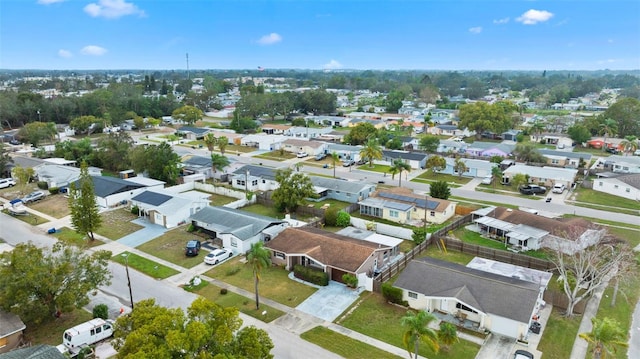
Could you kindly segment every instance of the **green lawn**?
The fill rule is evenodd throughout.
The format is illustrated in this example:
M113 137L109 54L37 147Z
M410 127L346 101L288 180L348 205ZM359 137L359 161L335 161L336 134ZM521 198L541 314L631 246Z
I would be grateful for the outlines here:
M404 348L402 340L405 330L400 323L401 319L406 313L406 309L388 304L380 294L374 293L366 294L355 310L339 323L343 326L400 348ZM440 353L436 354L431 351L424 345L420 346L420 355L431 359L438 359L451 358L461 359L465 358L472 359L476 356L480 348L478 345L461 339L460 342L452 346L448 352L441 351Z
M275 218L284 218L285 214L281 212L277 211L276 207L268 207L261 204L254 204L240 208L241 210L253 213L270 217Z
M116 240L144 228L141 226L130 221L135 220L138 216L125 209L117 209L101 213L102 225L94 232L112 240Z
M223 307L236 307L243 313L253 317L262 321L268 323L276 319L285 314L285 313L269 306L260 303L260 309L256 310L255 301L230 291L225 294L221 294L221 288L207 282L203 281L204 285L199 286L194 292L214 302ZM266 310L266 314L261 314Z
M25 215L19 215L13 216L13 217L31 225L38 225L40 224L49 222L48 220L42 217L29 213ZM11 215L7 209L3 209L2 212L8 215Z
M367 162L366 164L357 166L357 169L368 171L383 173L385 173L389 174L390 166L387 165L373 164L373 168L372 166L371 168Z
M179 273L178 271L155 262L130 252L123 252L123 253L116 255L111 258L113 261L124 265L128 262L128 266L152 277L158 279L164 279Z
M456 251L446 251L446 249L441 250L435 245L429 246L426 250L421 253L420 256L425 256L447 261L460 264L465 266L476 256L460 252Z
M80 234L76 232L72 229L65 227L57 229L57 233L53 234L59 241L76 246L82 248L89 248L97 246L104 244L105 243L97 239L92 241L88 240L86 235Z
M271 266L264 270L261 274L259 290L259 295L270 299L287 306L295 307L301 303L317 290L316 288L299 283L288 278L288 272L281 267ZM246 290L252 292L254 291L254 281L252 269L250 265L240 261L241 257L236 257L225 262L206 272L205 275Z
M585 188L578 188L575 192L577 196L574 205L583 206L590 204L594 206L587 206L589 207L616 212L638 215L640 212L640 204L636 201L589 189ZM624 211L617 208L623 208L628 210Z
M185 246L187 242L192 239L202 240L194 234L187 232L185 226L166 231L163 235L145 243L136 248L153 256L175 264L185 268L190 268L202 262L206 251L202 251L198 256L190 257L185 256Z
M24 332L25 341L30 342L34 345L37 344L46 344L55 346L62 343L62 338L65 330L92 319L92 314L83 309L76 309L72 312L62 314L60 318L50 320L36 325L27 323L27 327Z
M457 201L463 203L478 204L494 206L499 207L503 207L517 209L518 207L517 205L513 205L506 203L495 202L478 200L469 200L465 198L461 197L452 196L448 199Z
M476 191L489 193L505 195L519 197L534 200L540 200L546 198L546 195L525 195L520 193L519 191L507 186L497 187L495 190L492 186L486 185L480 185L476 187Z
M577 315L571 318L562 317L560 310L554 308L550 317L547 323L543 335L536 349L542 352L545 359L564 359L569 358L572 350L576 335L577 335L580 323L582 317Z
M444 181L451 184L459 185L463 185L471 181L472 178L456 176L448 174L444 174L440 173L434 174L434 171L428 170L416 177L412 182L422 182L427 183L439 181ZM415 180L418 179L418 181Z
M454 236L464 242L483 246L484 247L491 248L499 250L506 250L504 242L483 237L481 234L468 230L462 227L454 231ZM547 255L542 251L526 251L519 254L527 255L532 257L546 259Z
M261 158L276 161L284 161L289 159L296 158L296 154L289 152L285 151L281 153L281 151L277 150L275 151L268 152L254 156L253 157L257 158ZM307 157L307 159L311 158L312 157Z
M344 358L349 359L384 359L399 358L397 356L360 341L351 338L322 326L318 326L300 335L301 338L339 355Z
M305 204L308 205L312 205L316 208L320 208L328 203L330 208L338 208L343 209L349 206L351 204L350 203L337 200L333 199L327 199L317 202L313 201L309 201Z
M237 198L221 195L216 194L212 194L209 198L210 202L210 206L223 206L229 203L230 203L234 202L238 200Z

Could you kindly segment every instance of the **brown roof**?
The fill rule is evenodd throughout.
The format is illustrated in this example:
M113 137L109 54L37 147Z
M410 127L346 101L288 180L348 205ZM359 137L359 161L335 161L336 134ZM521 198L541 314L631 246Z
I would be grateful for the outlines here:
M315 141L311 141L295 139L288 139L283 142L283 143L289 145L302 147L305 146L313 148L318 148L324 145L323 144L323 143Z
M569 234L581 235L589 229L596 228L594 224L588 220L577 218L554 219L541 216L528 212L500 207L498 207L488 216L514 224L523 224L532 227L544 230L552 234L565 237ZM569 239L577 239L575 238L566 238Z
M274 239L265 243L265 247L277 251L291 255L300 254L304 254L325 265L351 272L356 272L362 265L379 247L379 245L371 242L359 240L352 238L324 231L314 228L288 228L283 231Z
M417 200L425 200L427 197L429 202L437 202L438 204L434 211L439 212L443 212L451 203L451 201L436 198L429 196L421 195L414 193L412 189L406 188L398 187L395 187L377 191L372 194L373 197L378 197L378 194L383 193L390 193L403 196L410 197ZM417 203L414 201L405 201L397 199L393 199L393 201L401 203ZM392 200L387 198L383 198L386 200ZM424 206L419 206L417 207L421 208Z

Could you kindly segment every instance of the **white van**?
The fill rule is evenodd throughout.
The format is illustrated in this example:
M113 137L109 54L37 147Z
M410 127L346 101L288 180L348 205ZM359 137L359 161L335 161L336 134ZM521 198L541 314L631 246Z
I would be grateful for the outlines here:
M113 334L113 321L96 318L66 330L63 335L63 345L72 355L78 352L80 348L96 343L112 336Z

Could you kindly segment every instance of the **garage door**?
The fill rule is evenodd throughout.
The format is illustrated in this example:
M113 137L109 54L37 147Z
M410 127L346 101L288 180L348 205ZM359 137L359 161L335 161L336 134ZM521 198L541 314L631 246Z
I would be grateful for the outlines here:
M501 335L514 338L518 335L519 322L513 320L502 317L496 316L492 316L491 321L491 332Z
M344 283L342 279L342 277L343 275L349 273L335 268L332 268L331 271L331 278L329 279L342 283Z

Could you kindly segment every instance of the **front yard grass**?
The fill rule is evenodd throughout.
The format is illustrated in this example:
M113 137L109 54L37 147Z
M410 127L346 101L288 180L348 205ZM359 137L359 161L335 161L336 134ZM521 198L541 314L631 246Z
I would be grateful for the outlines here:
M285 214L280 212L274 207L268 207L261 204L254 204L246 206L240 208L241 210L257 214L274 218L279 219L284 218Z
M573 202L574 205L622 213L637 215L640 211L640 206L638 202L633 200L585 188L577 188L575 192L576 196L575 202Z
M193 292L211 300L222 307L236 307L243 313L267 323L268 323L284 315L284 312L278 310L265 304L260 304L260 309L256 310L255 301L233 292L227 290L226 294L221 294L221 288L205 281L202 282L205 284L200 286ZM261 314L266 311L266 314Z
M390 168L391 167L387 165L375 164L371 167L370 168L369 163L365 163L365 164L357 166L357 169L362 170L375 172L382 173L387 173L388 175Z
M28 213L24 215L11 215L9 211L7 209L3 209L2 212L24 222L34 226L37 225L49 222L49 220L31 213Z
M140 250L153 256L175 264L185 268L191 268L203 262L203 256L207 254L202 249L198 256L192 257L185 256L185 246L188 240L194 239L195 235L186 231L186 226L181 226L166 232L162 235L137 247Z
M360 341L341 334L322 326L318 326L300 335L301 338L348 359L362 359L377 358L384 359L399 358L397 356Z
M403 344L403 335L406 330L400 323L402 317L406 314L407 310L403 308L388 304L381 294L371 293L364 297L355 310L354 310L339 323L343 326L368 336L372 337L400 348L405 348ZM426 345L419 346L419 354L424 357L432 359L474 359L480 348L478 345L461 339L459 343L453 344L448 352L442 351L436 354L429 350Z
M318 289L292 280L288 278L289 272L281 267L275 266L271 266L262 271L260 280L259 291L260 296L270 299L282 304L293 308L300 304ZM254 281L252 268L249 264L240 262L242 257L236 257L226 261L205 273L205 275L246 290L252 292L254 291Z
M178 271L135 254L126 251L117 255L116 255L111 258L113 261L137 270L156 279L164 279L179 273Z
M259 158L261 158L276 161L284 161L289 159L296 158L296 154L289 152L285 152L287 151L281 152L280 150L276 150L274 151L263 153L252 157ZM311 157L307 157L308 160Z
M34 344L46 344L54 346L62 343L62 336L67 329L92 319L92 314L85 310L80 308L69 313L65 313L58 318L41 323L36 325L28 323L24 333L25 341Z
M444 174L440 173L434 174L434 172L430 170L424 172L415 178L411 181L419 182L428 183L439 181L444 181L450 184L454 184L459 186L466 184L473 178L456 176L448 174ZM418 181L414 180L418 179Z
M112 240L116 240L143 228L144 227L130 222L138 217L125 209L116 209L101 213L102 221L102 226L94 232Z
M68 206L68 199L62 195L58 194L59 195L48 195L42 200L31 204L28 206L37 211L48 215L57 218L62 218L67 216L70 214L70 210Z
M92 241L88 239L86 235L80 234L73 230L67 227L64 227L57 229L56 233L52 234L55 237L60 241L80 248L89 248L97 246L104 244L105 243L97 239Z
M561 310L554 308L549 318L537 349L542 352L545 359L565 359L570 357L574 342L579 329L580 322L582 317L578 315L570 318L566 318L562 316Z

